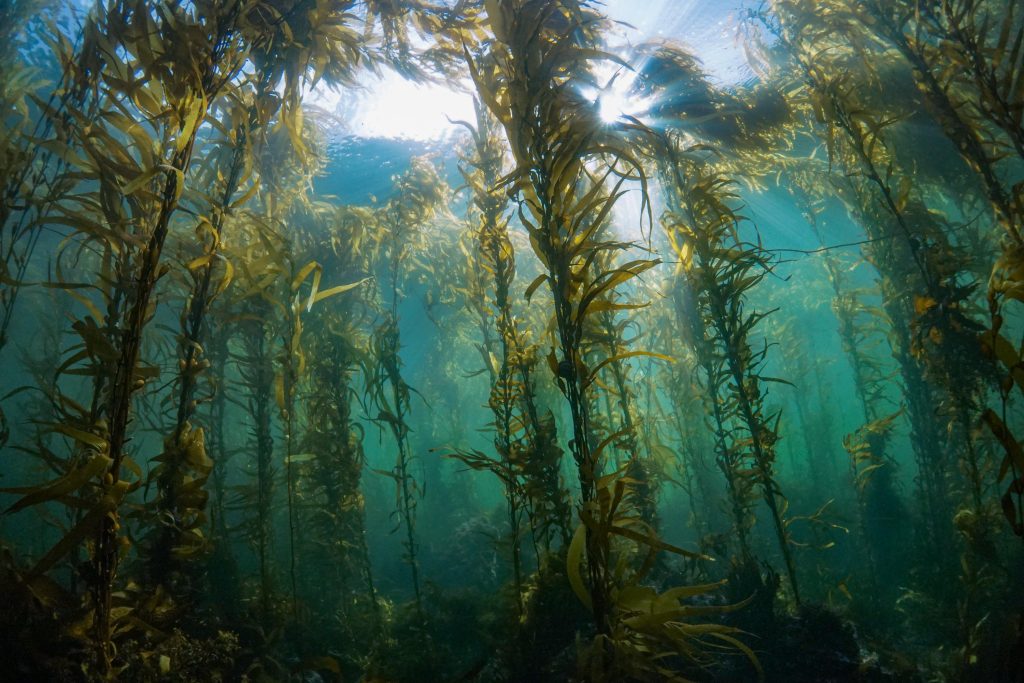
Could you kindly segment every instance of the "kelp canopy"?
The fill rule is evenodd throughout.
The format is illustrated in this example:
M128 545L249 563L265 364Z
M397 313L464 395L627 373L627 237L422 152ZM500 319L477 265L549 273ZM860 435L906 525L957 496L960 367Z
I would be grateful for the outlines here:
M11 0L0 8L0 622L8 654L0 679L24 681L1024 681L1024 315L1024 11L1012 0L765 0L716 15L742 52L748 79L723 79L704 68L700 44L645 39L619 21L620 3L582 0L98 0L65 6L54 0ZM387 73L472 102L439 143L360 138L349 116ZM674 20L693 8L653 3ZM334 114L321 107L325 90L341 101Z

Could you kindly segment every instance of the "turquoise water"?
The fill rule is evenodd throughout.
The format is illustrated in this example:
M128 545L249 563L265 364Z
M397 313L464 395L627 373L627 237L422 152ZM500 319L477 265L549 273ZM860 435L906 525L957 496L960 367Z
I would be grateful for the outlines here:
M69 3L17 0L0 5L0 258L0 507L0 633L10 656L2 681L1023 681L1021 374L1024 26L1014 3L997 0L935 4L869 1L686 2L265 0Z

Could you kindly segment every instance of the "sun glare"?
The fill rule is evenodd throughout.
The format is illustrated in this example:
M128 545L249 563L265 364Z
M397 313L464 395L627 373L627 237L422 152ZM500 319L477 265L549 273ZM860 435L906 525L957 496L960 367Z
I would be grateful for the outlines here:
M635 99L629 95L629 79L619 77L610 86L599 95L598 102L600 119L606 123L612 123L618 120L624 115L638 114Z
M350 123L349 134L364 137L381 137L431 141L443 138L455 128L449 120L473 120L475 116L471 95L441 85L415 83L393 73L387 73L381 78L368 79L363 90L334 93L317 89L314 93L313 103L329 111L335 111L346 97L355 97L356 103L346 108L351 112L345 117Z
M641 115L646 105L641 99L632 92L635 76L633 72L622 66L609 61L598 64L595 69L595 78L600 89L585 93L589 97L593 97L597 100L598 114L602 121L609 124L617 121L625 115L636 116Z

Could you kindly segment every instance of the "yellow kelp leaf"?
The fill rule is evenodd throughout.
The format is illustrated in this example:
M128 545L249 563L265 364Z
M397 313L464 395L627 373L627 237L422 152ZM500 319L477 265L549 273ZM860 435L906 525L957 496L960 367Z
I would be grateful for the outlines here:
M293 292L297 290L309 275L313 271L320 268L320 264L315 261L311 261L300 269L291 282L290 287Z
M178 137L176 141L176 152L182 152L194 136L206 112L206 101L204 97L200 96L193 99L187 104L188 108Z
M54 431L61 433L87 445L91 446L99 451L105 451L108 445L107 441L103 438L95 434L81 430L62 424L57 424L53 426Z
M500 0L485 0L485 7L487 11L487 17L495 37L503 43L508 44L511 37L509 30L509 21L511 17L506 14L507 9Z
M588 308L588 313L594 313L608 311L639 310L651 306L650 302L634 304L625 304L615 303L606 299L602 299L591 304Z
M707 635L723 641L742 652L752 664L757 672L759 681L764 681L764 671L755 653L746 645L736 638L728 634L727 631L735 632L735 630L727 627L720 627L722 630L713 630L708 632Z
M1001 363L1011 375L1014 382L1020 390L1024 393L1024 364L1016 348L1006 337L991 330L987 330L980 335L979 340L984 351L991 354Z
M108 468L113 460L103 454L97 453L78 468L47 484L34 487L28 493L6 509L4 514L10 514L31 506L68 495L79 489ZM4 493L21 492L25 489L0 489Z
M213 463L207 455L205 445L205 437L203 427L196 427L189 432L182 440L184 449L185 461L199 472L208 473L212 470Z
M256 193L259 188L259 182L255 180L250 183L250 187L246 191L246 192L233 201L229 207L230 210L238 209L246 204Z
M283 414L286 410L284 379L283 374L276 374L274 382L274 387L275 399L279 409Z
M529 302L532 296L540 285L548 279L548 277L545 273L535 278L527 288L525 294L525 299Z
M349 284L337 286L318 292L312 300L311 305L327 298L350 291L373 279L368 277Z
M669 356L663 354L642 350L635 350L614 355L603 360L591 370L586 380L585 385L589 385L593 382L600 370L610 364L631 358L643 356L658 359L670 363L676 363L675 359Z
M122 188L122 193L126 195L132 194L142 187L146 183L150 181L156 174L160 172L163 167L161 166L154 166L139 175Z
M616 607L620 609L632 612L650 612L657 597L656 591L651 587L636 585L627 585L616 593L615 600Z
M155 119L165 113L166 109L165 105L161 102L151 93L147 87L141 87L132 91L131 98L134 104L151 119Z
M175 204L180 200L185 188L185 179L184 170L177 168L171 167L168 169L174 176L174 198L173 200Z
M622 438L628 434L633 430L629 427L625 427L611 434L600 442L591 455L592 460L596 463L600 463L600 458L605 448L616 440ZM596 488L601 488L601 483L599 482ZM617 476L618 472L615 473Z
M559 365L554 349L552 348L546 358L549 367L554 377L559 377Z
M76 525L41 558L27 575L31 577L36 577L44 574L48 571L61 559L98 528L99 524L112 512L117 509L118 504L130 488L130 484L123 480L115 483L107 489L106 493L81 521Z
M1001 481L1012 467L1018 472L1024 472L1024 450L1004 422L990 407L984 413L982 418L993 434L1003 447L1006 455L1000 466L997 480Z
M989 294L990 300L997 295L1005 296L1019 300L1024 300L1024 247L1017 247L1006 250L995 263L989 281Z
M573 590L579 598L588 609L592 608L591 598L580 573L586 539L586 528L584 524L580 524L576 530L569 546L566 558L566 566L568 579Z
M914 310L917 315L922 315L937 305L937 301L933 297L915 295L914 300Z
M230 285L234 276L234 267L231 260L220 255L218 255L219 259L224 263L224 273L215 290L211 296L211 300L217 297L225 291Z
M65 292L84 306L92 316L94 320L102 321L106 318L100 311L98 307L87 297L80 294L68 288Z
M620 524L614 524L608 528L610 532L619 535L656 550L662 550L692 559L698 559L706 561L714 561L714 558L703 554L686 550L668 543L658 538L653 532L646 534L641 533L627 526Z
M208 265L214 256L211 254L206 254L193 259L185 266L190 271L198 269Z
M660 596L662 599L675 600L679 600L716 591L727 584L726 579L713 583L688 586L683 586L670 589Z

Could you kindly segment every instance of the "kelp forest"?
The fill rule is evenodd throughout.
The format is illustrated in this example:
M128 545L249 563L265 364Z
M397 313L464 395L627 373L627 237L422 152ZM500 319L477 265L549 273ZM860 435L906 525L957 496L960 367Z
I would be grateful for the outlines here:
M706 45L687 29L699 3L574 0L0 0L0 681L594 682L661 681L1024 682L1024 6L1013 0L718 0L701 10L743 65L741 77L722 78ZM388 82L460 98L439 141L358 134L358 103L392 88ZM409 99L365 119L425 116L426 99ZM664 30L639 32L621 12L659 11Z

